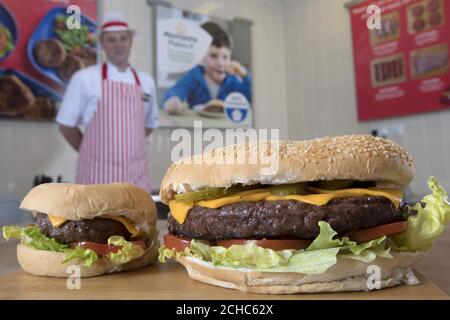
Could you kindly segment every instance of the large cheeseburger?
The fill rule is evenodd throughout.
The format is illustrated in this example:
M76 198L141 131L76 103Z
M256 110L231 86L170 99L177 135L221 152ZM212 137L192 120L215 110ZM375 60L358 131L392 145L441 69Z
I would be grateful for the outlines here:
M4 238L17 238L21 240L17 247L17 255L20 265L27 272L38 276L67 277L69 273L69 266L78 266L82 277L98 276L103 274L136 269L156 261L159 246L156 227L156 205L146 191L131 184L121 183L90 185L82 185L58 183L41 184L34 188L26 195L21 204L21 208L32 212L37 219L36 224L24 227L12 226L3 227Z
M400 146L392 141L365 135L348 136L328 137L306 141L255 142L235 145L180 160L171 166L163 180L160 191L161 200L169 205L168 232L159 251L159 260L175 259L186 268L191 278L214 285L249 292L279 294L310 292L364 291L397 285L403 283L412 284L419 283L411 268L423 251L430 247L450 218L450 210L445 191L432 177L428 184L434 193L424 198L423 203L411 207L402 201L403 190L413 180L414 168L411 156ZM262 174L263 162L224 164L200 161L206 156L229 155L228 159L237 159L244 154L247 160L262 150L277 152L278 170L269 174ZM379 266L379 278L374 270L368 266Z

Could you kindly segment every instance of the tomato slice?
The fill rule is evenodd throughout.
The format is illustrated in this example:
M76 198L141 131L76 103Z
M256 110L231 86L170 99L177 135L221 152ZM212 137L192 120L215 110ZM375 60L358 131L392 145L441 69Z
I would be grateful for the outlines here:
M225 240L219 241L219 245L227 248L233 245L241 245L253 243L260 247L271 249L277 251L288 249L292 249L297 250L305 249L313 242L310 240L296 240L298 239L292 240L258 240L236 239Z
M175 251L182 252L187 246L188 248L192 239L184 237L180 237L170 234L166 234L164 237L164 243L166 247L170 249L174 249ZM200 242L208 245L212 245L211 241L205 240L197 240L195 241Z
M191 239L187 238L180 237L170 234L166 234L164 237L164 243L167 248L180 252L184 251L184 249L190 245Z
M243 245L253 243L263 248L271 249L277 251L288 249L300 250L305 249L312 243L312 240L295 239L289 240L282 240L276 239L272 240L232 239L218 241L217 245L227 248L233 245ZM348 236L351 240L360 243L375 239L385 235L392 235L406 231L408 225L407 221L402 221L364 229L360 229L350 233ZM167 248L176 250L176 251L181 252L190 245L191 239L168 234L164 235L164 243ZM212 245L207 241L201 240L206 244Z
M78 246L95 251L98 255L104 256L109 254L110 253L116 253L118 252L120 248L119 246L111 245L97 243L91 242L83 241L81 242L71 243L69 247L74 248Z
M312 240L259 240L237 239L231 239L227 240L218 241L218 245L222 246L227 248L234 244L239 245L254 243L260 247L272 249L277 251L287 249L293 249L298 250L307 248L311 244ZM167 248L177 250L175 251L182 252L187 247L189 247L191 240L190 238L179 237L171 234L166 234L164 237L164 243ZM212 243L204 240L197 240L209 245Z
M95 251L98 255L105 256L109 254L110 253L117 253L120 249L122 247L115 245L110 245L91 242L83 241L81 242L77 242L69 244L71 248L74 248L78 246ZM145 242L141 240L136 240L138 241L132 241L133 244L139 245L143 248L145 249Z
M353 232L349 234L350 240L360 243L375 239L382 236L387 235L391 235L403 232L407 230L408 225L408 221L400 221L402 222L397 222L378 226L364 229L360 229Z

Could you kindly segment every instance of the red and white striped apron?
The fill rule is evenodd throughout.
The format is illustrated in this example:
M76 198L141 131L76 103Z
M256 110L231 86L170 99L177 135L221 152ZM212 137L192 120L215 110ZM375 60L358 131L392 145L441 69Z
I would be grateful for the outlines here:
M139 77L134 69L132 69L136 84L132 84L116 81L108 80L107 64L102 64L102 90L97 109L85 130L79 152L76 176L76 183L83 184L93 184L119 182L127 182L132 183L150 192L147 156L145 148L145 113Z

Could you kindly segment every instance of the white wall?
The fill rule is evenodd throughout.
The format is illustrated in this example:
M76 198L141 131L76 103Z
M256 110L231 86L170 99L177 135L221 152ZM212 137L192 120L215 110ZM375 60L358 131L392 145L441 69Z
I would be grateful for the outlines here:
M210 15L226 18L242 17L253 21L253 57L255 106L256 110L255 122L256 128L280 128L282 138L301 139L319 136L352 133L368 133L373 129L400 123L404 134L391 137L406 146L415 158L417 175L412 184L413 192L418 196L427 192L426 180L430 174L436 175L446 187L450 187L450 130L449 126L450 112L431 113L374 122L357 122L349 14L343 5L346 0L219 0L215 1L189 0L172 1L174 6L198 12L207 10ZM44 173L54 176L61 173L67 181L73 181L76 155L60 136L55 125L46 123L0 121L0 195L22 196L31 188L34 175ZM131 61L135 66L152 74L151 12L145 0L108 0L103 4L106 10L122 10L138 30ZM153 187L157 189L160 181L170 163L170 130L160 128L149 139L149 155L151 159L151 172Z
M287 137L287 116L285 87L286 83L284 56L285 58L283 30L283 2L275 0L221 0L213 1L191 0L170 1L174 6L193 11L205 13L222 18L231 19L235 17L241 17L254 22L252 33L254 86L255 124L256 128L279 128L281 137ZM63 140L54 124L5 121L0 121L0 196L22 196L31 188L34 175L44 173L55 177L61 173L66 181L73 182L76 159L76 154ZM104 0L101 4L105 10L119 10L124 12L130 22L138 31L131 57L131 63L138 68L152 74L151 11L144 0ZM153 188L158 189L161 180L170 163L170 138L171 130L162 128L152 134L148 142L148 150L151 161L150 170Z
M349 13L344 7L345 0L284 0L284 15L288 116L289 138L294 139L303 139L320 136L353 133L370 133L372 129L398 125L404 133L389 137L405 146L415 159L416 175L411 187L416 198L428 192L426 181L430 175L435 175L445 187L450 188L450 111L422 114L379 121L361 123L357 121L355 85L350 20Z
M0 123L0 198L6 196L22 196L32 187L33 179L36 174L47 174L55 177L59 174L63 174L64 178L73 178L74 174L76 152L69 147L58 133L55 125L43 122L5 121L3 119Z

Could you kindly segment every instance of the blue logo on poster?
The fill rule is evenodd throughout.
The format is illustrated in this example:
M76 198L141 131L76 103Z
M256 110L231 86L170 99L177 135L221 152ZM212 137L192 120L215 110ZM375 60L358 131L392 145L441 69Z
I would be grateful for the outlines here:
M244 95L238 92L233 92L226 97L224 105L225 105L225 113L227 117L231 122L236 123L240 123L244 122L247 118L249 114L249 110L250 108L249 103Z
M239 123L243 122L246 118L248 114L248 109L243 109L235 108L237 109L227 108L226 111L227 116L229 120L235 123Z

